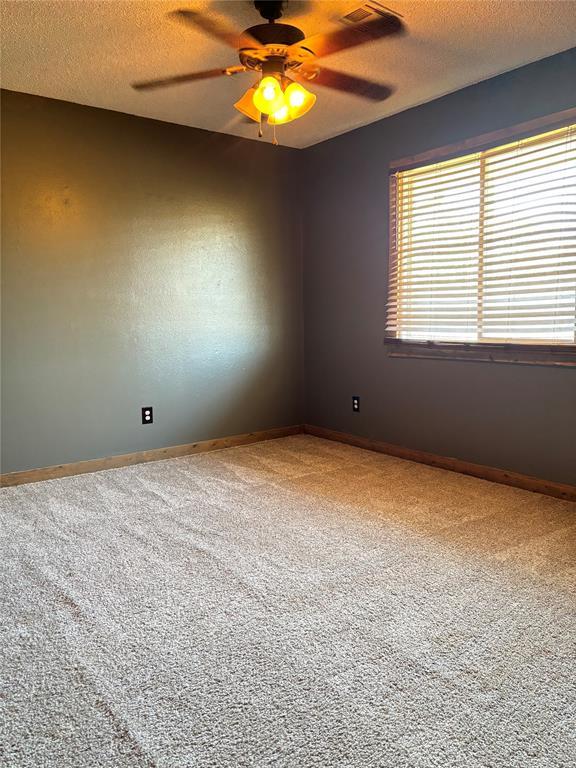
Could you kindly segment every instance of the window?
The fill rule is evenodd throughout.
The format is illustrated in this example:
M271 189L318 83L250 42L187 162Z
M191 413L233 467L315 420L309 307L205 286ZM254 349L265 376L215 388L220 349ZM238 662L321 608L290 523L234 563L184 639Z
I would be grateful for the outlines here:
M571 125L510 143L393 173L391 177L391 253L386 336L390 339L411 343L479 345L540 345L565 347L576 344L576 125Z

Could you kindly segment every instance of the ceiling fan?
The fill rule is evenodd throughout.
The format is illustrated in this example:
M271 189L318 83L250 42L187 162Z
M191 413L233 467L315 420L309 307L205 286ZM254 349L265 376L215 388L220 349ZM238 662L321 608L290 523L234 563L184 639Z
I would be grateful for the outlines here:
M241 64L152 80L133 83L135 90L149 90L227 75L231 76L248 71L256 71L260 77L233 106L249 119L259 123L261 137L263 115L272 126L284 124L301 117L311 109L317 97L303 86L312 83L375 101L387 99L393 91L390 87L370 80L336 71L320 65L318 59L371 41L401 34L406 30L402 21L377 3L368 2L365 14L372 16L367 20L349 24L335 31L306 38L304 32L295 26L278 22L283 10L283 0L255 0L254 6L267 23L255 25L238 34L206 15L192 10L177 10L168 14L237 50Z

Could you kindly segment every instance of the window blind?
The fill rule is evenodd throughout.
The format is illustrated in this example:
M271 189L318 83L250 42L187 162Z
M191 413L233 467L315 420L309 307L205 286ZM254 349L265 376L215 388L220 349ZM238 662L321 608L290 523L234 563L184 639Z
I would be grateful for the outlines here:
M498 147L414 169L397 172L391 176L391 245L386 336L399 339L485 343L575 344L576 340L576 124Z

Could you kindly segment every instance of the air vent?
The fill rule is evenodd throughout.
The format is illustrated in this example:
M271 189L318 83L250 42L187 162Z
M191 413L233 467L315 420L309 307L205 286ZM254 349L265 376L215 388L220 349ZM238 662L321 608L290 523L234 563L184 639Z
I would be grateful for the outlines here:
M342 17L341 17L340 21L346 24L358 24L375 15L386 16L390 14L400 17L400 14L372 0Z
M372 11L364 7L362 7L357 9L342 17L342 22L353 23L357 23L363 20L372 15Z

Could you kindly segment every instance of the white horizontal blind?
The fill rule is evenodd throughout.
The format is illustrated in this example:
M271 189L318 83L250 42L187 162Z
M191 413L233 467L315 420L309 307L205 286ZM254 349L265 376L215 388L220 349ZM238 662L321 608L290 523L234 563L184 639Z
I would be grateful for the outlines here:
M391 179L391 257L388 301L387 336L409 340L501 343L570 344L576 343L576 124L513 143L439 163L396 173Z

